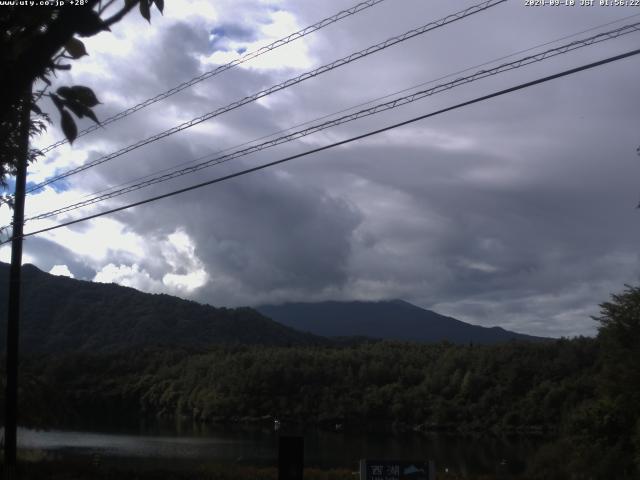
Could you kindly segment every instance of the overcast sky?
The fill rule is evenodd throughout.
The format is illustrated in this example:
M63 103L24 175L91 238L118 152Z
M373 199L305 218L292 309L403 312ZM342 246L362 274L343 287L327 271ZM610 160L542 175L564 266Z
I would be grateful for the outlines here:
M209 187L25 240L25 260L44 270L81 279L117 283L150 292L163 292L219 306L252 305L290 301L401 299L471 323L548 336L594 335L599 303L639 280L640 188L640 120L639 57L634 57L438 116L364 140ZM87 194L230 147L547 42L640 13L637 7L525 6L525 0L511 1L405 42L235 110L51 186L27 198L27 216L70 203ZM90 55L74 62L72 72L59 77L58 85L82 84L92 87L103 103L95 111L102 119L261 46L357 3L353 1L169 0L163 17L154 10L150 26L136 12L109 31L85 41ZM58 149L30 168L29 182L37 182L346 55L477 3L463 0L386 0L381 4L224 73ZM638 48L639 32L511 72L469 84L392 111L352 123L53 219L26 224L27 232L344 139L532 79ZM54 124L35 144L43 147L62 137L58 114L53 112ZM539 51L640 20L638 16L535 50ZM10 259L6 245L0 251L2 261ZM0 210L2 223L9 221L7 208Z

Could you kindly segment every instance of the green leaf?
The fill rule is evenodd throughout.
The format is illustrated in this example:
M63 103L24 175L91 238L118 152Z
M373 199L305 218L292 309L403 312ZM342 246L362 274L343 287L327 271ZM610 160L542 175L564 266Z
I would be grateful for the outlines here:
M90 107L94 107L100 103L92 89L85 86L78 85L71 87L72 93L73 91L74 98L84 105Z
M61 124L63 132L69 143L73 143L77 136L77 127L73 119L68 111L64 110L63 109L61 117Z
M84 106L78 102L74 100L65 100L64 105L72 111L77 117L82 118L85 116L85 111L89 108Z
M94 112L88 107L76 100L72 99L64 102L66 107L68 107L74 114L80 118L86 116L90 118L95 122L99 124L99 122Z
M87 37L95 35L102 31L110 31L109 27L104 23L97 12L87 8L83 8L82 11L83 20L76 29L76 33L82 37Z
M75 59L79 58L88 54L85 47L84 43L80 40L75 38L71 38L65 45L64 47L69 54Z
M61 98L54 94L49 94L50 97L56 107L60 112L62 114L64 106Z
M164 0L154 0L154 2L156 6L161 13L163 13L164 7Z
M87 107L94 107L100 103L92 90L88 87L80 85L69 87L60 87L56 92L65 99L76 101Z
M140 0L139 6L141 15L150 23L150 6L149 1L151 0Z
M92 119L96 124L100 125L100 123L92 109L88 108L87 107L87 112L86 110L85 115Z
M71 88L69 87L64 86L57 89L57 94L64 98L70 98L72 94Z

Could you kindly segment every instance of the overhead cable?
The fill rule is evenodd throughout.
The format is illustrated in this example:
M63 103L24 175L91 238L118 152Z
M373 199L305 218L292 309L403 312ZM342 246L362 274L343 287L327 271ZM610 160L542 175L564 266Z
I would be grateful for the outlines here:
M214 155L219 155L226 152L256 143L283 133L292 131L303 126L339 115L392 97L446 79L513 57L546 46L626 20L640 16L640 13L619 18L616 20L601 24L530 47L478 64L408 87L344 108L340 110L293 125L248 141L206 154L157 171L128 180L124 182L106 187L98 191L84 194L80 198L92 197L133 184L146 179L196 163Z
M167 173L162 174L106 193L99 194L82 201L27 218L25 221L38 220L65 213L138 190L159 183L199 171L205 168L222 163L307 136L326 129L408 104L447 90L485 78L529 65L573 51L580 48L595 44L627 34L640 31L640 22L579 40L573 42L485 70L481 70L471 75L464 77L398 98L334 119L272 139L268 141L213 158L197 164Z
M27 193L41 189L45 186L83 171L111 160L146 145L194 126L271 94L355 61L392 46L446 25L483 11L507 1L508 0L487 0L480 3L417 28L411 30L360 51L354 53L313 70L300 75L236 101L226 106L200 116L111 153L103 156L60 174L28 188Z
M32 236L61 228L132 208L218 183L277 165L299 158L360 140L428 118L513 92L527 88L559 78L604 65L609 63L640 54L640 48L631 51L544 77L505 89L426 114L353 137L264 164L210 180L122 206L31 232L22 235L23 238ZM10 242L12 237L0 243L0 245Z
M98 124L94 124L78 132L76 139L128 116L146 107L163 100L192 86L260 56L332 24L369 8L386 0L367 0L345 10L339 12L303 29L288 35L256 50L249 52L230 62L217 67L178 85L160 94L145 100L102 121ZM62 139L40 150L42 153L46 153L64 144L68 143L68 139Z

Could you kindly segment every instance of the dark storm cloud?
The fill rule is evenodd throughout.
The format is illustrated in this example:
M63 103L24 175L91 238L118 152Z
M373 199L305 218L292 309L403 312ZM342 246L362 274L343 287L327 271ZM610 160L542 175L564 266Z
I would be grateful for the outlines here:
M124 92L131 96L136 95L146 98L162 92L199 73L201 67L197 56L208 53L208 36L204 27L197 28L184 22L178 22L168 27L160 38L158 42L140 43L134 47L135 64L129 65L123 70L122 59L116 56L110 57L107 66L119 74L109 81L109 90ZM187 91L183 93L187 96L193 92ZM112 79L117 83L112 87Z
M156 48L152 48L147 51L149 63L154 66L153 73L161 82L158 93L184 81L184 78L197 73L201 67L197 56L208 53L207 42L207 37L203 29L196 29L185 23L177 23L169 28L167 32L162 38L162 43ZM162 66L159 70L155 67L158 65ZM147 95L149 90L145 89Z
M293 300L402 298L478 324L497 325L528 333L558 336L595 332L595 325L589 318L609 294L639 280L637 200L640 165L634 151L639 142L640 103L631 86L637 76L637 60L633 59L444 115L362 142L114 216L149 243L145 258L116 250L107 254L103 262L129 266L136 262L158 283L168 271L185 274L192 265L169 266L162 244L175 230L184 231L195 245L194 254L209 275L208 283L188 295L208 303L232 305ZM79 177L82 186L100 188L263 135L494 58L623 16L612 9L526 10L520 2L509 2L503 7L460 22L295 87L144 148ZM201 55L211 54L209 34L240 42L253 42L264 19L243 23L227 14L216 24L178 22L132 53L124 64L116 55L104 58L105 70L114 78L94 79L97 89L120 99L101 106L101 115L108 116L131 102L143 99L215 67L200 64ZM138 199L356 134L629 49L637 35L447 92L403 109L331 130L300 142L137 193L120 201ZM88 138L76 143L92 150L91 159L300 73L291 69L236 68L105 129L97 146ZM410 2L402 9L391 1L306 39L316 66L474 3L462 2ZM42 265L67 264L75 276L91 275L69 251L41 241L34 256ZM301 27L345 7L340 2L283 4L283 10L295 12Z
M361 218L357 211L343 200L329 196L320 189L300 187L295 180L269 172L264 172L239 182L232 182L207 191L195 192L163 207L161 217L149 209L135 212L136 230L140 233L151 232L161 238L179 226L187 232L196 245L195 254L207 267L210 277L210 287L204 287L197 293L200 299L216 304L247 303L252 297L267 298L269 293L284 290L293 295L308 295L329 287L339 287L349 278L346 269L351 247L351 237ZM242 286L242 291L225 291L224 285L230 279ZM124 220L133 220L132 216L122 215Z
M636 159L623 141L614 134L605 149L597 135L583 140L581 147L563 145L526 151L525 166L518 177L500 182L499 177L515 167L507 150L502 159L473 152L450 154L425 148L398 155L398 146L388 151L360 150L359 158L342 162L343 166L374 185L383 185L389 193L402 192L408 207L404 227L385 221L381 230L374 225L369 232L360 232L367 242L362 248L356 276L363 279L376 278L386 282L393 292L427 306L458 302L459 308L448 310L469 320L490 325L499 317L512 328L554 335L593 331L594 326L588 317L616 286L639 279L636 238L640 232L631 200L636 194L638 186L630 173L637 170ZM569 311L578 312L562 326L552 316ZM474 178L473 172L494 171L494 175ZM375 252L387 252L385 258ZM543 297L544 309L538 304ZM402 160L389 161L391 156Z

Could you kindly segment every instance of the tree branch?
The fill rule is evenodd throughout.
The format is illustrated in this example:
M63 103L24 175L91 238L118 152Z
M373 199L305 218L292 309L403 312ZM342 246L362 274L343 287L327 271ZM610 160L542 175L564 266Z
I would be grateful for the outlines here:
M74 7L61 10L58 18L51 23L45 33L36 37L32 43L12 66L2 79L1 90L5 93L0 101L0 110L4 110L10 107L9 99L16 98L25 89L25 85L30 85L37 77L42 76L50 65L51 59L73 36L84 25L88 15L87 11L91 12L99 0L89 0L84 7Z
M100 5L98 12L100 14L101 14L107 10L115 1L116 0L109 0L104 6Z
M108 27L119 21L128 13L140 3L140 0L132 0L134 1L125 2L125 7L120 10L119 12L108 18L103 21L107 27Z

